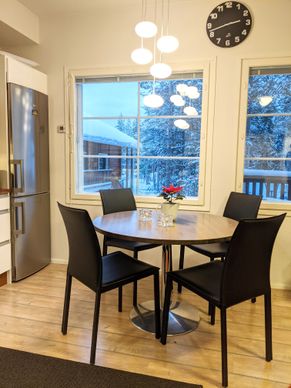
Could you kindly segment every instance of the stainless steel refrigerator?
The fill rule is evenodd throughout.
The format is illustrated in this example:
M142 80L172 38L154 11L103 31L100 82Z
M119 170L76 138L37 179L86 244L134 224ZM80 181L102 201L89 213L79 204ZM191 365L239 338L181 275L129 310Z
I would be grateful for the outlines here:
M8 83L8 117L9 139L10 171L11 204L12 256L12 281L18 281L36 272L48 264L51 258L50 225L49 165L48 112L48 99L47 95L19 85Z

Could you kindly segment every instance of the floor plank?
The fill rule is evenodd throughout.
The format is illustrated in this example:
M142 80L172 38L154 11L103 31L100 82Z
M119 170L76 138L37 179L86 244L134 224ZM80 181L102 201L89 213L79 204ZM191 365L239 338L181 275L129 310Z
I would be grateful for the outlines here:
M129 320L129 313L131 309L132 287L127 285L124 289L124 312L117 313L117 294L115 290L102 296L96 364L170 379L202 384L204 388L221 387L220 352L220 322L218 313L216 325L211 327L207 313L207 304L200 298L185 290L178 299L185 300L197 307L200 311L201 319L198 329L186 335L169 337L166 346L162 346L150 333L146 333L134 327ZM85 362L89 359L92 317L93 313L94 294L76 280L73 284L68 333L65 337L60 333L66 266L51 264L40 272L20 282L7 285L0 288L0 346L29 351L35 353ZM228 310L229 387L287 388L291 381L291 291L273 290L272 298L273 306L273 336L274 360L268 364L264 358L265 345L264 340L264 321L263 298L258 298L257 303L253 304L248 301ZM152 281L140 281L139 290L139 300L152 299Z

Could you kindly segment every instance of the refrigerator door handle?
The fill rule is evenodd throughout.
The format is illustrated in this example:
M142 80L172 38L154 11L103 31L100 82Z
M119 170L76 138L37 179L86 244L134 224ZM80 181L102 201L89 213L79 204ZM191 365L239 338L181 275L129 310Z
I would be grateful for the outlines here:
M14 204L15 208L14 214L15 218L15 228L14 233L16 237L20 235L25 233L25 227L24 208L24 202L18 202ZM19 209L21 213L21 215L19 218ZM21 228L20 225L20 220L21 218Z
M23 164L23 160L21 159L17 160L11 160L10 162L13 168L12 171L12 182L13 192L16 193L20 193L24 192L24 183ZM20 184L19 186L19 182L20 180Z

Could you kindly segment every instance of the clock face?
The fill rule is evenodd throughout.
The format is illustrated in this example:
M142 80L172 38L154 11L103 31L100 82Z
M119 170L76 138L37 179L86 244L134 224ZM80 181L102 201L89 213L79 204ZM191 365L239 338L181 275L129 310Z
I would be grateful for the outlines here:
M252 24L252 20L250 12L246 6L239 2L233 1L227 1L220 4L213 9L207 20L206 29L209 39L217 46L226 48L236 46L246 39L251 29Z

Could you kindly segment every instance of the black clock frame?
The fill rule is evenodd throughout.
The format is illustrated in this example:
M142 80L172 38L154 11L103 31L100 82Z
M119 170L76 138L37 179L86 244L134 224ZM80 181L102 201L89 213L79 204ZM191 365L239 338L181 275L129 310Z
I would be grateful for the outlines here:
M240 2L234 1L225 1L214 8L207 18L206 28L207 34L212 43L219 47L228 48L236 46L244 41L250 32L252 25L252 17L248 8Z

